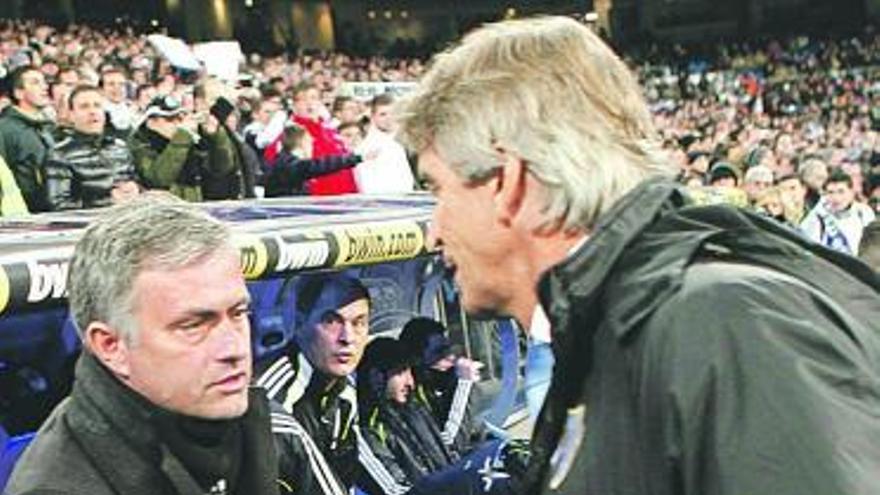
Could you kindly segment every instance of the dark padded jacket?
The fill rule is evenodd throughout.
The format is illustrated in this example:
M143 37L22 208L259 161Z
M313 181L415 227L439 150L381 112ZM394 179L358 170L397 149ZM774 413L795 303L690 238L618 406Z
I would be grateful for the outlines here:
M48 201L52 210L80 209L107 206L111 204L110 192L115 182L135 180L135 172L133 158L126 142L108 135L88 135L72 130L54 146L46 165L46 186Z
M7 107L0 115L0 152L13 174L30 212L47 211L49 207L46 201L45 188L45 174L44 169L48 155L54 144L53 136L54 124L46 119L35 119L24 114L15 107Z
M196 495L207 493L182 462L159 437L154 409L138 406L141 399L119 382L92 357L84 353L77 366L74 387L71 396L59 405L39 431L35 439L18 462L4 494L11 495ZM234 494L273 495L278 493L277 460L269 424L269 404L261 390L251 389L248 410L241 420L241 463ZM231 494L228 490L211 490L212 495Z
M713 495L769 494L779 495L826 494L868 495L880 492L880 300L878 276L859 261L807 241L773 221L724 206L694 207L679 186L654 180L631 192L600 220L589 241L572 256L544 274L539 285L540 300L551 321L556 362L552 383L533 436L531 460L520 492L524 494Z

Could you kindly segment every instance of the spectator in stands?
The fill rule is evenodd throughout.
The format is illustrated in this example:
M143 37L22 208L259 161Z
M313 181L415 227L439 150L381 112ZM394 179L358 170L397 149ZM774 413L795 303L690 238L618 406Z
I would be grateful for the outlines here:
M773 186L773 171L767 167L762 165L758 165L752 167L747 170L743 181L743 188L747 195L750 203L753 205L761 191Z
M872 210L866 204L855 201L855 193L851 177L841 170L835 170L828 178L825 184L825 195L800 226L807 237L830 248L852 255L858 255L858 249L864 227L874 220L875 216Z
M334 173L340 170L352 168L362 162L363 158L357 154L349 154L338 156L326 156L322 158L312 158L312 139L310 135L304 128L289 122L284 128L282 140L282 150L276 160L275 165L271 167L266 180L266 197L276 197L308 194L306 186L308 180L314 178ZM369 157L374 158L375 154Z
M0 217L11 217L24 215L28 213L27 206L15 180L14 176L1 155L0 158Z
M359 123L361 115L361 106L359 102L348 96L337 96L334 100L332 110L334 127L340 130L341 125Z
M709 172L709 179L708 181L710 186L718 187L737 188L739 181L739 172L731 163L720 161L712 165Z
M68 100L73 127L66 137L57 143L50 154L46 167L46 187L50 209L57 210L102 207L134 197L141 191L136 181L133 158L126 142L105 132L104 99L99 89L91 86L78 86L72 92Z
M465 36L461 43L434 59L420 83L400 108L401 140L419 155L419 171L436 199L430 237L454 275L465 311L483 316L513 316L526 330L536 311L547 313L555 361L552 383L531 441L532 456L518 493L581 494L585 493L784 494L853 492L880 493L880 417L871 413L880 394L880 381L862 379L880 375L880 337L875 323L880 317L880 280L865 267L746 211L715 206L689 207L688 192L668 179L677 169L663 152L642 92L626 65L591 30L566 17L547 17L490 24Z
M329 156L339 156L348 153L344 148L337 132L331 128L326 120L326 109L320 101L320 91L312 83L302 83L294 89L294 107L293 122L306 129L313 139L312 158L323 158ZM354 176L350 169L343 169L334 173L314 178L309 181L309 192L313 195L332 195L358 192Z
M392 338L380 337L371 341L358 368L358 393L361 431L366 445L359 448L371 450L370 462L364 462L364 468L369 476L360 488L373 495L403 492L430 473L442 470L457 460L458 456L443 441L441 432L431 412L423 403L414 399L415 385L411 369L412 356L402 343ZM368 457L362 454L361 459Z
M230 100L230 92L219 80L209 79L194 87L194 106L197 118L203 123L199 127L199 135L207 144L208 157L207 162L210 166L204 168L201 184L201 192L203 200L213 200L253 198L255 194L256 179L262 172L262 165L259 159L229 125L230 117L237 111Z
M50 103L44 75L33 66L23 66L15 70L8 76L13 106L5 108L0 116L0 154L12 171L30 212L39 212L48 210L49 206L46 201L45 184L45 165L46 159L54 143L53 135L54 125L44 116L43 111Z
M185 112L179 100L170 96L157 96L145 111L145 121L132 136L129 141L139 178L146 188L168 190L187 201L202 201L204 182L213 177L224 177L233 170L234 163L229 152L223 153L223 149L228 149L228 139L218 136L219 122L213 115L205 115L201 131L197 116Z
M272 362L259 364L256 374L256 385L265 389L268 396L282 410L272 415L272 426L278 440L281 478L297 494L329 493L343 495L352 487L359 475L356 426L357 400L355 388L349 380L361 359L369 332L370 298L368 291L358 280L342 274L330 275L318 274L304 279L297 286L296 308L297 320L295 338L280 357Z
M479 380L479 371L482 364L463 357L456 356L441 324L435 320L423 317L417 317L409 321L401 331L400 340L405 349L413 356L416 385L415 395L417 400L430 410L441 429L443 442L458 455L464 455L484 440L486 431L481 422L474 417L472 404L474 400L473 387Z
M866 263L876 272L880 273L880 220L875 220L865 227L859 246L859 257Z
M365 136L362 126L358 123L354 122L344 123L340 124L337 130L341 139L347 150L356 150L360 148Z
M252 120L243 130L244 139L249 144L257 151L262 154L265 148L273 142L279 135L284 125L288 120L287 114L284 110L279 96L274 96L270 94L264 96L257 101L252 116Z
M825 184L829 175L828 167L826 163L818 158L811 158L806 160L799 168L798 173L803 183L807 189L805 200L805 209L809 211L813 209L819 201L823 193Z
M806 200L807 190L798 174L789 174L778 178L776 186L780 193L783 207L785 212L786 223L795 227L799 226L809 211L806 206Z
M134 129L136 110L129 99L128 92L128 83L127 76L123 69L115 66L110 66L102 71L100 78L100 86L106 99L105 110L108 115L108 135L126 140Z
M378 152L376 159L365 163L355 171L359 192L371 194L411 192L414 188L414 181L411 168L405 151L401 144L395 140L393 133L395 129L394 119L391 110L393 99L389 94L381 94L373 98L370 105L370 124L366 137L361 145L361 149Z
M5 493L16 495L34 493L145 494L174 493L278 494L277 460L270 429L269 406L264 395L248 386L251 373L250 326L248 316L249 294L239 265L239 255L228 228L202 211L175 198L153 193L112 209L90 225L76 247L70 267L70 308L84 348L77 364L72 394L44 424L18 463Z

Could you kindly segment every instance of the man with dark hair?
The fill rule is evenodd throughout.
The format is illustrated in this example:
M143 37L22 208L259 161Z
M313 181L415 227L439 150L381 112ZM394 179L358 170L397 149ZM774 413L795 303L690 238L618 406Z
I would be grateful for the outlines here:
M151 193L109 210L89 226L76 246L70 266L69 293L71 312L83 344L70 397L57 406L17 464L5 493L9 495L46 494L108 495L197 494L228 495L277 495L277 457L270 428L269 404L262 392L249 387L252 367L248 310L250 298L239 263L239 252L227 227L203 211L165 193Z
M29 65L17 68L8 76L13 105L4 109L0 117L0 154L12 171L30 212L45 211L49 209L45 193L45 167L46 159L54 143L53 137L54 125L42 112L51 103L45 78L39 69Z
M838 169L833 171L829 176L824 186L825 194L801 224L801 229L807 237L828 247L852 255L858 255L858 249L864 227L875 219L874 212L865 204L855 201L855 194L852 179L846 172Z
M65 138L58 142L50 154L46 167L47 197L52 210L57 210L101 207L133 197L139 193L139 187L135 180L135 171L133 158L126 142L105 133L106 117L103 107L104 99L97 87L79 86L72 91L68 100L73 127Z
M406 152L402 146L394 137L395 124L391 110L394 98L387 94L381 94L374 97L370 104L370 124L365 138L359 149L373 151L378 155L375 159L365 163L355 170L359 191L363 193L402 193L412 191L415 183Z
M353 486L359 474L356 424L357 414L356 391L350 378L361 359L369 331L370 299L368 291L358 280L343 274L319 274L304 277L297 285L295 338L280 357L270 362L259 365L255 374L257 386L265 389L268 396L280 410L272 415L272 424L281 453L280 472L282 480L298 494L342 495Z

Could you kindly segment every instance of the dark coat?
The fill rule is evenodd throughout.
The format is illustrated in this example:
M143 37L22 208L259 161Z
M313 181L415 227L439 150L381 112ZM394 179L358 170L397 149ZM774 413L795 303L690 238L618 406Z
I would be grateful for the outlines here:
M54 144L52 133L55 125L49 120L38 120L25 115L14 107L7 107L0 115L0 152L13 174L30 212L48 211L49 207L46 201L44 169L47 157Z
M768 219L723 206L690 207L685 192L666 182L649 182L629 194L601 219L591 238L576 253L544 275L539 284L540 301L551 321L556 362L553 380L533 437L532 457L521 493L647 495L880 494L880 301L878 277L857 260L813 244ZM549 463L555 451L559 462Z
M137 405L139 399L91 357L85 353L77 366L74 388L70 397L60 404L40 429L35 439L18 462L6 490L6 495L45 494L119 495L200 494L204 491L182 463L159 438L151 410ZM248 411L242 418L242 463L238 480L238 493L270 495L278 493L277 476L277 462L269 425L269 405L261 390L252 389Z
M72 130L65 138L58 142L49 157L46 167L46 185L48 201L52 210L58 210L103 207L111 204L110 192L116 182L135 180L135 172L133 158L126 142L108 135L91 136Z
M443 442L441 432L429 410L419 402L410 400L407 404L399 405L382 400L363 412L360 423L363 442L359 444L361 463L369 476L365 476L360 487L369 494L378 495L396 491L401 492L417 483L423 477L452 465L458 458Z

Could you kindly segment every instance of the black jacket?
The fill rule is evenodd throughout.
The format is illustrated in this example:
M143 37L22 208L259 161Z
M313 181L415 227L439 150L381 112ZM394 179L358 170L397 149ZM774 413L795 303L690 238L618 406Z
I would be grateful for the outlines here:
M666 182L649 182L626 196L599 223L589 241L568 259L544 274L539 285L540 300L551 321L556 362L552 383L532 440L532 458L520 493L611 494L621 495L880 494L880 303L878 277L857 260L813 244L768 219L723 206L689 207L685 192Z
M145 401L119 382L90 355L83 354L77 366L73 392L70 397L60 404L41 428L35 439L18 462L6 490L7 495L43 494L98 495L143 495L172 494L189 495L206 493L183 463L160 438L158 424L160 413L157 408L140 405ZM252 389L248 411L240 420L241 436L240 464L235 494L278 494L277 462L269 425L269 405L261 390Z
M363 161L359 155L354 154L339 156L330 156L314 159L301 159L286 151L282 151L267 175L266 182L266 197L275 197L307 194L305 184L307 180L336 172L343 169L352 167Z
M44 169L49 152L53 146L54 140L52 134L55 125L50 120L39 120L27 116L14 107L7 107L0 115L0 152L13 174L30 212L48 211L45 193L45 180Z
M360 488L372 495L396 492L403 493L426 475L439 471L453 464L459 458L443 442L441 432L429 410L419 402L412 400L403 405L393 404L384 400L363 411L360 423L362 441L359 445L359 459L367 475L362 479Z
M444 443L459 456L463 456L485 439L486 431L481 421L474 417L472 410L475 397L473 390L474 382L470 380L460 379L453 368L445 372L422 368L416 369L417 385L415 392L415 399L428 408L440 428Z
M46 166L46 186L48 201L52 210L80 209L107 206L111 204L110 192L115 182L135 180L135 172L133 158L126 142L108 135L91 136L76 131L72 131L55 145Z
M269 399L276 404L272 417L272 427L280 458L280 476L291 494L341 495L353 485L360 474L358 463L356 393L353 385L345 379L327 389L325 379L316 372L296 347L291 345L286 354L271 362L257 366L255 386L264 388Z

